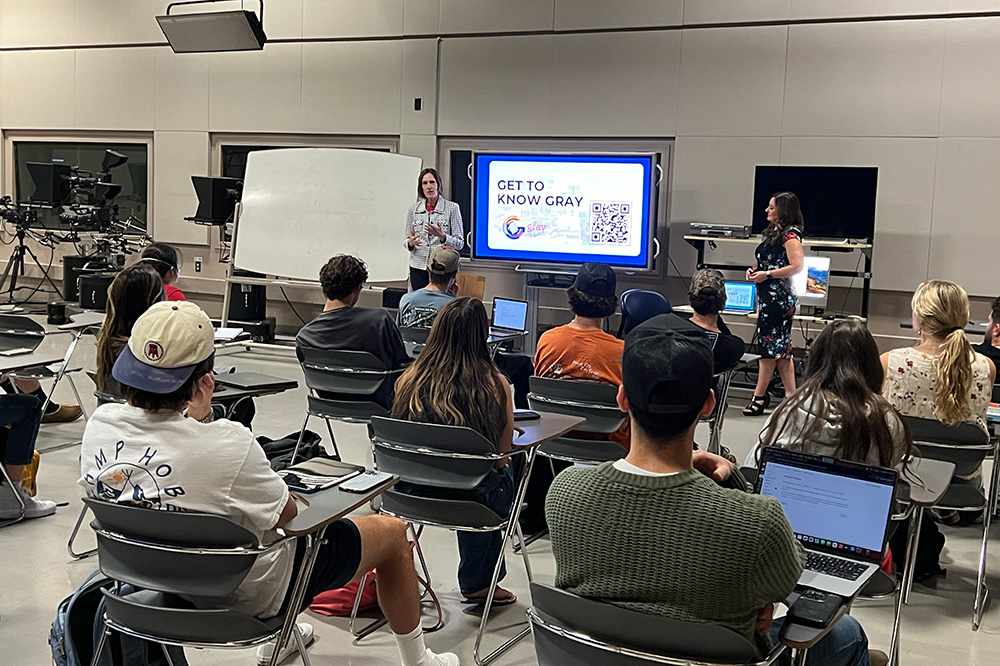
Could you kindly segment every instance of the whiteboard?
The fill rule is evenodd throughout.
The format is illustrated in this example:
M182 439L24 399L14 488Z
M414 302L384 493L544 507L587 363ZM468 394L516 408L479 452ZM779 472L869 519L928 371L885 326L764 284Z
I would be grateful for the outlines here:
M321 267L335 254L353 254L367 263L370 282L404 281L408 276L408 253L404 244L405 219L409 208L416 199L416 187L422 162L418 157L364 150L317 148L291 148L250 152L248 158L233 257L234 267L278 277L316 281Z

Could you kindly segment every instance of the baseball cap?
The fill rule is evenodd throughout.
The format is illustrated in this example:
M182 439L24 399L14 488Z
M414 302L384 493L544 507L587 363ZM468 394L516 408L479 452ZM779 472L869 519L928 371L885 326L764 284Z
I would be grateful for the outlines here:
M711 292L717 294L725 294L725 279L721 272L715 269L701 269L695 273L692 279L689 290L689 295L707 295Z
M580 268L573 285L576 290L597 297L612 297L616 295L616 274L608 265L597 263L585 263Z
M197 305L186 301L173 302L163 301L153 305L136 321L127 345L120 354L112 369L112 376L122 384L152 393L163 394L170 393L180 388L190 377L196 366L214 353L214 334L211 320Z
M624 390L630 404L641 411L656 414L693 414L701 409L712 387L714 358L707 336L701 330L648 328L636 328L626 336L622 364Z
M460 263L460 257L457 251L441 247L437 247L430 255L427 270L431 273L438 275L442 275L458 271Z

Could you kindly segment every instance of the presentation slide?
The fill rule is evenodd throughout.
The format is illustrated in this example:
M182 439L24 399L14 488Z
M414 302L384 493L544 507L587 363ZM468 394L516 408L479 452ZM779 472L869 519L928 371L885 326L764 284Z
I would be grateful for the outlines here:
M651 268L651 199L654 155L515 155L477 154L475 161L474 259L572 264L594 262L639 269Z

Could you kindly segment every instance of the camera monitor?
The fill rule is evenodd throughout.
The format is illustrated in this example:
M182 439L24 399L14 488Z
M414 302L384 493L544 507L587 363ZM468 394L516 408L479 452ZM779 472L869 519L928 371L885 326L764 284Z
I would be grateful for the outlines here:
M197 223L222 225L232 220L236 203L240 200L243 182L236 178L192 176L192 180L199 203L195 216L191 219Z
M819 256L805 256L802 271L792 277L792 288L801 305L807 305L817 307L825 307L828 300L830 268L830 258Z
M597 154L512 154L476 153L474 157L474 192L472 258L483 261L571 266L589 262L597 262L633 270L651 270L654 257L656 178L656 154Z
M69 202L72 192L71 176L73 168L67 164L56 162L26 162L28 170L34 185L34 190L30 197L30 202L53 206L59 206Z

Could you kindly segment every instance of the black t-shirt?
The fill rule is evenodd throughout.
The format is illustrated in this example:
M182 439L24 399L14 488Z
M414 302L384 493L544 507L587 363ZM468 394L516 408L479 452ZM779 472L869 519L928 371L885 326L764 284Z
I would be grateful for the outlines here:
M713 374L718 374L734 366L744 353L745 345L742 339L732 334L720 316L717 323L721 332L713 348L714 362ZM673 313L656 316L645 322L640 326L675 330L683 328L690 328L708 333L715 333L696 325L690 320L690 316L685 313Z
M988 342L985 341L977 345L973 345L974 350L992 360L997 367L1000 368L1000 348L995 347ZM998 373L998 379L1000 379L1000 373Z
M382 361L388 369L397 369L409 361L400 333L392 318L385 310L374 308L345 307L322 314L301 328L296 337L296 347L303 346L321 349L331 349L369 352ZM388 409L392 403L394 380L390 377L373 396L374 401Z

